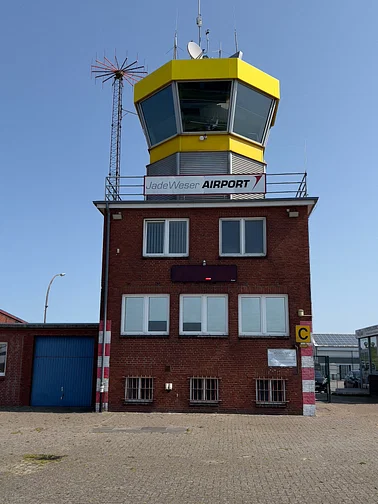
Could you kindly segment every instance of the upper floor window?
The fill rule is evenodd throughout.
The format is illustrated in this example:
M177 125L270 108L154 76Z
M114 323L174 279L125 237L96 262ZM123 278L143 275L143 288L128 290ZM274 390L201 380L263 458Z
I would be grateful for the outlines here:
M230 219L220 219L220 256L266 256L266 218L247 218L237 219L234 218Z
M169 327L169 295L124 295L122 299L122 310L121 335L168 335Z
M188 256L188 219L156 219L154 220L145 220L144 223L145 227L144 232L144 247L143 256Z
M239 295L239 336L289 336L288 317L288 299L286 295Z
M7 343L0 343L0 376L4 376L5 374L6 368L7 348Z
M140 105L142 111L147 133L150 143L152 146L165 140L177 134L177 130L175 113L173 96L172 85L169 85L148 98L142 101Z
M227 295L180 295L180 334L197 336L218 335L228 335L228 307L227 303L228 299Z

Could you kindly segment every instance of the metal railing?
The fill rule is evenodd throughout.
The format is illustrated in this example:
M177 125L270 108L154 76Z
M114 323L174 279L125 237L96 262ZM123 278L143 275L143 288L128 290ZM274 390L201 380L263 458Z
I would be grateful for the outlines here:
M287 173L266 174L266 194L260 194L261 197L270 198L302 198L308 196L307 187L307 172L289 172ZM137 200L146 200L147 198L144 194L144 176L123 176L118 178L118 196L112 181L114 182L114 178L106 177L105 184L105 201L112 201ZM164 201L164 196L160 196L159 199ZM165 198L172 199L172 196ZM254 193L254 197L259 196Z

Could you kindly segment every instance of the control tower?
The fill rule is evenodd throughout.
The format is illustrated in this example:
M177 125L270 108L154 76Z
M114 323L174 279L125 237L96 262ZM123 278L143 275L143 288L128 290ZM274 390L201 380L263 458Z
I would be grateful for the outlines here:
M260 174L266 172L264 153L270 129L274 124L279 101L279 81L242 60L240 52L229 58L209 59L200 55L200 59L172 60L149 75L135 85L134 101L147 141L150 158L150 163L147 167L147 176L162 176L228 174ZM222 199L244 198L249 196L237 194L216 196ZM195 49L195 43L188 43L188 50L191 55ZM171 199L184 199L188 197L175 195Z

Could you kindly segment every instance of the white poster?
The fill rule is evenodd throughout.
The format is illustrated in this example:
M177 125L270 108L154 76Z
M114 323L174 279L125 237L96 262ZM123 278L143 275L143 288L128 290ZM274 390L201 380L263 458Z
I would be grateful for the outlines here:
M169 176L145 176L144 195L179 195L234 194L259 194L266 193L265 174L257 174L255 175L215 175L193 176L189 175Z
M296 351L295 349L268 349L268 367L297 367Z

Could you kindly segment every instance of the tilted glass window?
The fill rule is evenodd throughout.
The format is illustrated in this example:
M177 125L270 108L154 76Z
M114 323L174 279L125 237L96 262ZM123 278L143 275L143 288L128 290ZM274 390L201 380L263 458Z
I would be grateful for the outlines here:
M265 218L247 218L243 219L220 219L220 255L225 256L236 256L240 255L255 256L262 256L266 255L266 232L265 228L266 222Z
M212 81L202 82L195 81L191 82L182 82L178 83L178 88L181 111L182 127L184 132L227 131L230 106L231 81Z
M7 343L0 343L0 376L4 376L5 374L6 367L7 347Z
M233 129L234 132L240 135L262 144L264 140L264 134L272 105L273 100L257 91L238 82L237 87L235 114Z
M160 220L145 220L144 245L143 252L144 256L188 256L188 219L162 219Z
M228 300L227 295L182 295L180 298L180 334L197 336L218 335L228 335Z
M288 300L287 295L249 295L239 295L239 336L289 336L288 317Z
M177 134L177 130L172 89L172 85L169 86L159 91L140 103L148 135L151 145L154 145L167 139Z
M123 295L122 311L121 334L126 335L145 335L149 334L156 335L168 335L169 327L169 295Z

